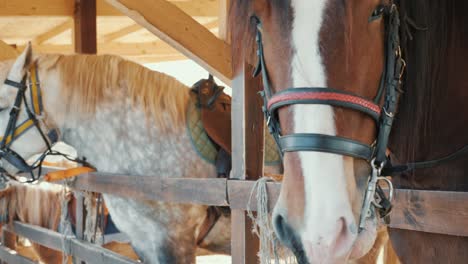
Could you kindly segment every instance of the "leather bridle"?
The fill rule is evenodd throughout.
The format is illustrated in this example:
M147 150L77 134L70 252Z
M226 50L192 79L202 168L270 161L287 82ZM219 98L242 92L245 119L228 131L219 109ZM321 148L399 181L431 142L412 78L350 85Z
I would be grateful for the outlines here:
M392 206L393 187L390 180L382 175L390 175L423 167L430 167L435 166L444 161L451 160L468 153L468 145L447 157L431 161L419 162L393 167L387 155L387 147L392 126L398 103L401 81L406 65L401 53L399 33L400 24L397 6L392 4L379 6L378 13L369 18L369 22L382 15L385 20L385 32L386 36L384 68L377 94L374 99L370 100L354 94L326 87L311 87L289 88L274 94L270 85L265 63L261 30L262 24L258 18L254 17L257 23L257 31L256 36L258 63L253 76L262 74L264 89L260 94L263 98L263 109L269 130L276 142L282 156L286 152L312 151L338 154L366 160L373 169L369 179L362 207L359 226L361 230L365 228L366 219L373 216L375 207L388 225L389 220L388 216ZM322 134L300 133L282 135L278 115L278 109L298 104L319 104L345 108L366 114L375 120L378 130L376 139L373 144L369 145L347 138ZM378 183L383 180L389 186L389 195L387 196Z
M34 62L29 71L23 78L21 82L18 82L6 79L4 83L9 86L17 89L17 92L13 107L10 111L10 116L3 137L0 137L0 160L3 159L23 173L31 173L31 178L26 182L32 182L38 180L41 174L42 163L47 156L52 155L59 155L64 157L69 160L92 167L86 160L69 157L68 155L52 150L52 145L58 141L59 135L58 129L49 127L44 120L45 116L42 99L42 92L39 79L37 66ZM27 163L25 159L11 148L12 144L29 130L34 127L37 129L47 148L31 165ZM27 115L27 119L19 124L18 120L19 116L23 104ZM30 91L30 103L26 99L26 94L28 87ZM2 175L7 174L6 170L0 166L0 172ZM39 171L36 176L33 171L39 167ZM44 128L48 132L44 134Z

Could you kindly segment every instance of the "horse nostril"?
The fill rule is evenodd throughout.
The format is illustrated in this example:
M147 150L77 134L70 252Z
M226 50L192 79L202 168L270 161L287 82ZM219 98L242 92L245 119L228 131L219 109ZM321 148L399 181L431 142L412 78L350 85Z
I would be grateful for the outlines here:
M284 241L285 239L284 221L284 220L283 216L278 214L278 215L275 216L274 221L274 228L277 235L280 241Z
M283 245L287 247L293 252L296 257L298 264L307 264L309 263L305 254L302 243L299 237L291 226L287 222L285 218L280 214L275 214L273 221L275 232L279 240Z
M274 228L277 236L281 243L286 246L293 249L294 245L293 240L295 239L294 232L294 231L289 225L286 220L281 214L277 214L274 218Z

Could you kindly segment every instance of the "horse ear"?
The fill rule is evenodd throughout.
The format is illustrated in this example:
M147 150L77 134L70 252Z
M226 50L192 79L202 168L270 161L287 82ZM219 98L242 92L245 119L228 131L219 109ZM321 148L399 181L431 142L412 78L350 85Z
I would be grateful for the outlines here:
M209 81L214 81L214 79L213 75L209 74L208 82Z
M31 66L32 58L32 51L31 42L28 42L28 43L19 57L18 57L13 65L13 68L14 70L23 72L29 69L30 64Z
M29 68L33 60L31 43L29 41L28 43L23 51L20 55L16 60L10 72L14 76L9 76L12 80L19 81L21 80L24 74Z

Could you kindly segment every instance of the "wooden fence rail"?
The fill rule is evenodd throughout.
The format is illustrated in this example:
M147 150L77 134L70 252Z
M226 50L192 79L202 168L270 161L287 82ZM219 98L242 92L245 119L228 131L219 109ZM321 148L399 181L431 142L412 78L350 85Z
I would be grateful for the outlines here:
M249 197L255 181L196 178L162 178L154 176L136 176L100 173L83 174L70 183L70 187L78 189L111 194L138 199L148 199L180 203L190 203L221 206L229 206L233 209L246 210ZM464 192L414 190L395 189L393 210L391 214L391 227L402 229L460 236L468 236L468 193ZM267 186L270 210L275 204L280 191L281 183L269 182ZM250 210L256 210L255 206L256 202L254 198Z
M130 198L155 200L180 203L190 203L221 206L229 206L233 210L244 211L248 209L256 211L256 200L253 194L250 206L248 202L255 181L229 179L205 178L164 178L153 176L136 176L95 172L81 175L67 182L68 186L78 191L90 191L111 194ZM395 228L426 232L460 236L468 236L468 193L461 192L412 190L396 189L390 227ZM44 246L61 251L68 255L72 255L81 261L103 264L109 263L126 264L134 264L138 263L121 256L97 245L84 242L77 238L61 234L51 230L14 221L13 228L4 227L5 231L16 233ZM0 258L8 263L18 263L31 264L36 262L21 256L3 246L0 246ZM274 207L280 192L281 184L276 182L267 182L268 203L270 210Z
M23 223L15 221L12 229L8 227L3 227L8 231L27 238L32 241L42 245L62 252L67 255L73 256L88 263L111 264L136 264L140 262L131 260L111 251L94 244L82 241L77 239L73 236L66 236L57 232L44 228ZM10 263L18 263L16 259L12 261L8 261L12 254L8 249L4 248L8 256L3 259L3 253L0 258ZM19 261L26 261L20 263L36 263L34 262L27 262L30 260L21 260Z

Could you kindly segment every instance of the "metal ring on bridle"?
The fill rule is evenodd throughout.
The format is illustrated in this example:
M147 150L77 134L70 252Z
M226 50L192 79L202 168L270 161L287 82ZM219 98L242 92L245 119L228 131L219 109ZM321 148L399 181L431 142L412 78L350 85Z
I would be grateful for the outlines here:
M388 200L391 202L393 201L394 189L392 182L390 179L384 176L381 176L377 178L378 182L383 181L387 184L389 192Z

